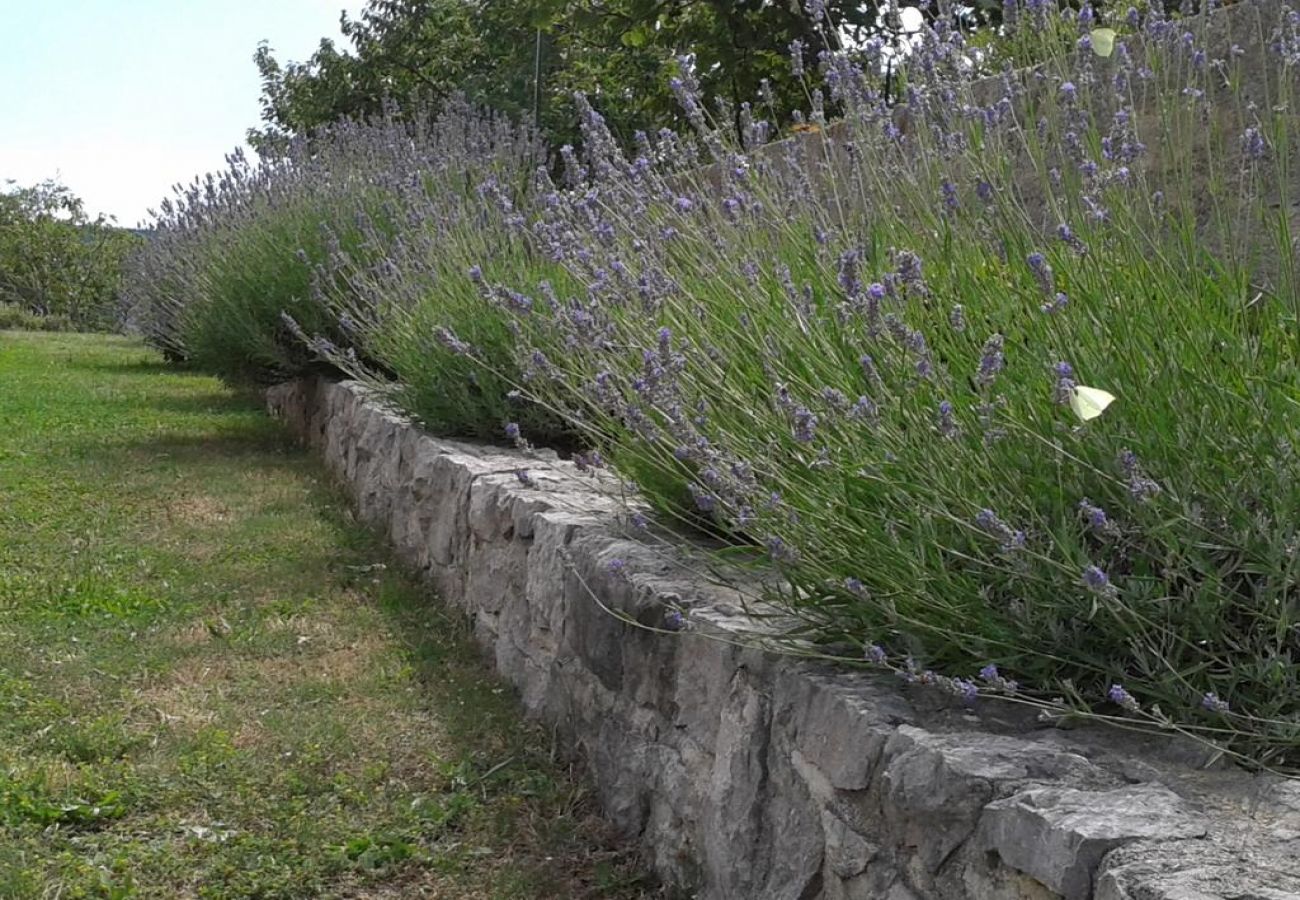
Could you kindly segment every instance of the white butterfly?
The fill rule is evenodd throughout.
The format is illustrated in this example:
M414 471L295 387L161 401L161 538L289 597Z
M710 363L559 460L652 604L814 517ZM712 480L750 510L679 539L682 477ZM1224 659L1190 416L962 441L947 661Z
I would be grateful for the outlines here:
M1070 406L1081 421L1086 422L1101 415L1110 404L1115 400L1115 396L1104 390L1076 384L1070 395Z
M1091 31L1091 47L1097 55L1104 58L1110 56L1113 52L1116 35L1115 30L1108 28L1098 28Z

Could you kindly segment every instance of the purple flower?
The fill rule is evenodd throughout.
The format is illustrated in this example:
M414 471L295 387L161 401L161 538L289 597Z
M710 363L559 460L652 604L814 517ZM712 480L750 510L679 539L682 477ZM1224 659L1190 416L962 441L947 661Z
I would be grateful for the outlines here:
M860 287L858 276L858 270L861 254L858 249L850 249L843 252L839 257L837 271L837 282L846 295L853 297L859 293Z
M1066 293L1062 292L1057 292L1050 300L1040 306L1041 313L1050 314L1054 314L1060 312L1068 306L1069 299Z
M872 357L864 354L859 359L859 364L868 382L874 382L880 379L879 373Z
M1081 576L1081 583L1089 592L1099 596L1112 599L1118 596L1118 592L1106 573L1096 565L1088 565L1083 570Z
M1253 126L1247 128L1241 138L1242 153L1251 161L1257 161L1262 159L1266 153L1267 147L1265 140L1259 128Z
M1206 692L1201 699L1200 705L1205 709L1212 712L1221 713L1225 713L1229 711L1230 707L1229 703L1219 698L1215 692Z
M770 558L777 562L792 564L797 563L800 556L798 550L791 546L779 536L771 535L765 541Z
M1055 403L1062 405L1068 404L1073 396L1076 386L1073 367L1067 362L1061 361L1052 366L1055 377L1055 381L1053 398Z
M1107 692L1107 697L1111 702L1116 704L1129 711L1136 711L1140 709L1139 703L1121 684L1113 683L1109 688Z
M869 661L876 664L884 663L888 658L885 650L879 644L871 644L864 649L864 657Z
M974 704L978 698L979 694L979 688L974 682L966 679L957 678L952 680L952 688L965 705L969 706Z
M1069 225L1065 223L1060 223L1057 228L1057 235L1060 241L1068 245L1080 256L1086 254L1087 248L1083 242L1073 231Z
M979 673L979 678L993 689L1013 694L1019 690L1019 685L1016 681L1003 677L995 664L990 663L982 668Z
M716 498L708 491L702 487L694 483L689 483L687 487L692 496L697 508L703 512L712 512L716 507Z
M448 329L444 327L438 327L435 331L435 337L442 345L452 352L458 355L468 355L472 349L470 345L460 340Z
M626 562L621 558L615 558L608 561L606 565L606 569L609 574L618 577L623 577L626 573Z
M867 593L865 586L860 580L854 577L848 577L844 579L844 588L851 594L857 597L864 597Z
M949 400L944 400L939 403L937 410L937 427L940 434L947 439L955 439L959 433L959 429L956 423L953 404Z
M1089 529L1100 534L1110 535L1117 529L1109 518L1105 510L1098 506L1094 505L1086 498L1079 502L1078 508Z
M686 626L685 618L681 612L676 610L671 610L665 614L664 621L664 626L666 630L673 631L680 631Z
M990 509L984 508L977 514L974 521L977 528L1000 541L1003 552L1010 552L1023 549L1027 543L1027 538L1024 531L1013 529L1004 522Z
M800 406L795 409L793 416L794 420L794 438L801 443L811 443L815 438L815 433L818 422L817 416L806 407Z
M1069 81L1065 81L1060 85L1059 92L1062 98L1068 106L1073 104L1077 98L1077 89L1073 82Z
M949 315L949 322L954 331L959 333L964 332L966 325L965 307L960 304L956 304L951 309Z
M1127 479L1130 496L1139 501L1146 501L1160 494L1162 489L1158 483L1145 475L1141 465L1133 451L1125 449L1119 453L1118 461Z
M1003 352L1004 340L1002 334L993 334L983 345L981 358L976 375L976 382L981 388L990 386L1005 366L1005 361Z
M515 470L515 476L519 483L528 488L536 488L539 486L527 469L520 468Z
M879 411L877 405L868 397L864 395L859 397L848 411L849 418L860 419L874 420L878 417Z
M1055 290L1055 283L1052 269L1045 256L1039 252L1033 252L1028 255L1027 262L1037 281L1044 295L1051 297Z
M899 280L903 285L923 290L922 261L918 254L905 250L895 252L896 274Z
M954 211L958 209L960 204L957 190L954 184L950 181L945 179L941 185L941 197L944 207L950 211Z
M821 392L821 397L823 401L828 407L838 410L842 410L848 406L849 402L847 397L842 391L826 385Z
M585 453L575 453L573 457L573 461L578 470L585 473L593 469L599 469L604 467L604 460L598 450L593 450Z
M521 430L519 425L513 421L506 424L504 429L505 435L509 440L516 442L521 438Z

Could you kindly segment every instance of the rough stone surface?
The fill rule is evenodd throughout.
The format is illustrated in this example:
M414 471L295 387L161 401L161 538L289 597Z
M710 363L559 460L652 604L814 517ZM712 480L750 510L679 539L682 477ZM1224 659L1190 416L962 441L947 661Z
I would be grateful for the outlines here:
M357 384L302 380L269 390L268 407L322 455L328 468L353 495L360 516L388 534L400 558L424 573L445 600L463 610L500 673L518 688L526 712L551 725L586 766L610 820L645 847L647 859L664 880L706 900L916 900L970 898L981 900L1279 900L1300 897L1300 788L1228 768L1196 769L1178 745L1101 730L1043 730L1013 709L990 703L978 713L944 706L935 694L881 676L833 671L729 641L746 622L735 594L696 579L662 552L627 539L608 497L566 463L432 438L387 410ZM688 609L689 629L677 636L635 626L660 626L668 608ZM528 467L534 485L522 485L514 472Z
M983 812L983 844L997 852L1003 861L1027 873L1069 900L1084 900L1092 894L1092 875L1103 857L1114 848L1142 839L1159 841L1205 837L1207 827L1190 813L1187 804L1169 789L1156 785L1141 785L1100 792L1051 787L1032 788L987 805Z

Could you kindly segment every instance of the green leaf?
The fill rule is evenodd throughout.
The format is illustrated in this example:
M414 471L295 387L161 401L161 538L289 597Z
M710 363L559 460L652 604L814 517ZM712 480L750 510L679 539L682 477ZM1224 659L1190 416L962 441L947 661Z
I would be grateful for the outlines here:
M650 36L646 30L642 28L635 28L624 32L621 37L621 42L626 46L630 48L640 48L646 46L649 42Z

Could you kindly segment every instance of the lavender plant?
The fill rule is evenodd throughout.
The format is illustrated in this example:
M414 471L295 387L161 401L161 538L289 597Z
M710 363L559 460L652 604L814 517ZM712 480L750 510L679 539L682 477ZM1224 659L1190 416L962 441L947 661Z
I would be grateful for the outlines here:
M818 135L758 150L712 126L685 66L677 89L697 134L644 137L632 157L622 154L593 109L585 109L585 151L532 224L530 239L581 285L563 297L536 281L484 287L517 324L525 389L542 405L562 411L669 516L704 521L739 544L758 547L789 579L781 601L825 641L854 641L908 678L959 680L964 696L988 689L1063 698L1068 705L1180 727L1278 767L1300 763L1297 692L1300 469L1294 445L1300 402L1294 227L1295 84L1300 16L1286 8L1242 4L1228 16L1173 21L1132 11L1099 35L1095 13L1071 13L1078 42L1032 69L978 81L961 33L928 31L905 64L905 103L885 104L876 75L885 47L868 47L860 63L829 51L820 58L821 85L807 85ZM1053 8L1029 3L1013 17L1025 27L1061 28ZM757 144L759 107L741 111ZM829 127L822 111L834 102L845 119ZM705 170L683 148L709 155Z
M380 305L374 294L348 295L372 286L364 273L381 270L404 245L402 235L428 235L429 214L446 215L467 191L491 179L507 184L525 179L544 153L533 132L454 99L439 111L390 109L370 122L343 121L289 144L283 156L252 162L236 152L224 172L197 181L161 205L155 239L133 259L127 291L132 318L151 340L175 356L236 379L267 381L296 374L323 358L364 367L366 329ZM464 214L460 222L466 236L494 234L493 224L469 221ZM437 205L421 207L417 198L435 198Z
M711 113L686 57L674 87L693 133L640 135L627 153L583 101L583 152L563 147L561 171L533 170L540 158L531 131L461 109L436 118L337 126L279 161L233 167L163 210L163 237L138 263L137 308L160 344L222 369L284 375L320 357L366 379L435 431L525 442L579 441L582 467L612 466L669 520L705 528L733 546L727 557L778 568L785 581L768 596L803 623L795 638L863 648L862 659L972 702L985 693L1192 733L1244 758L1279 768L1299 767L1300 466L1294 445L1300 411L1300 322L1295 211L1300 15L1266 0L1171 21L1158 10L1101 15L1028 0L1008 5L1003 48L1034 47L1035 66L983 77L996 59L939 19L905 51L878 40L852 50L792 48L808 102L806 134L772 145L763 102Z
M327 274L318 280L320 305L330 311L349 339L345 348L323 340L312 341L316 351L386 396L391 402L438 434L501 441L508 423L522 424L536 441L566 445L571 428L556 413L522 399L517 387L522 375L515 363L515 340L507 308L531 302L521 294L504 290L496 303L484 296L486 284L538 280L547 266L521 237L533 200L527 187L542 157L532 130L493 116L479 120L480 130L466 129L463 117L452 124L451 133L464 141L427 164L418 179L393 191L392 208L401 227L391 234L369 222L363 224L364 244L371 251L363 256L334 255L326 265ZM554 276L565 279L565 270L553 265Z

